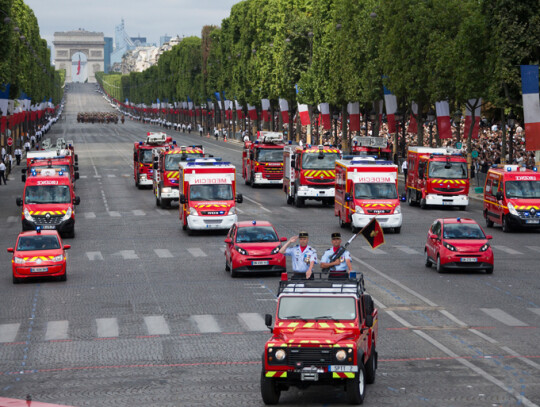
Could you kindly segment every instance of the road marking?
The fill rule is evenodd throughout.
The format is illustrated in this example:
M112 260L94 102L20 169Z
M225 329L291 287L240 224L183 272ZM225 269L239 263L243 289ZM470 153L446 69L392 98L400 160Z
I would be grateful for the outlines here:
M47 326L45 337L45 341L54 340L59 340L68 339L68 332L69 322L65 320L61 321L48 321Z
M202 250L199 248L187 248L191 255L195 257L207 257L206 253Z
M269 329L266 326L263 318L257 313L238 313L238 317L241 323L250 331L265 331Z
M85 211L84 216L87 219L91 219L96 218L96 216L94 212L86 212Z
M139 259L138 255L137 254L136 255L134 250L122 250L115 253L112 255L120 255L125 260L132 260Z
M540 308L528 308L528 310L540 316Z
M101 175L94 175L93 178L101 178Z
M86 175L80 175L79 178L81 179L85 179L89 177Z
M162 209L154 209L161 215L169 215L173 213L174 212Z
M362 249L368 252L376 255L380 255L387 254L386 252L382 250L377 248L378 249L373 249L370 247L363 246Z
M154 251L158 257L163 258L172 258L173 256L169 250L167 249L154 249Z
M516 250L509 248L505 246L498 245L494 245L496 246L492 246L496 249L504 252L510 254L517 255L521 255L522 253Z
M540 246L524 246L528 249L536 252L540 252Z
M86 252L86 254L88 258L90 261L101 260L101 261L104 260L104 259L100 251L97 251L93 252Z
M13 323L11 324L0 324L0 343L3 343L14 342L17 335L18 330L20 326L20 323Z
M517 352L510 348L506 346L502 346L501 348L511 355L515 357L528 365L540 370L540 364L537 363L522 356Z
M142 210L133 210L132 212L134 216L144 216L147 214Z
M10 216L7 218L7 222L10 223L14 223L18 221L19 217L15 216Z
M293 213L297 213L298 211L294 208L287 206L281 206L280 209Z
M119 212L115 211L108 211L109 216L114 217L119 217L122 215Z
M98 337L102 338L119 337L119 329L118 325L117 318L96 318L97 328L97 333Z
M260 203L246 196L244 196L244 200L245 199L259 206L259 208L269 213L272 213L272 211L266 208Z
M479 309L489 316L508 326L527 326L529 325L515 318L509 314L500 309L496 308L481 308Z
M243 214L244 212L244 211L240 209L237 207L236 206L236 210L239 214Z
M114 174L108 174L108 176L107 174L108 178L113 178L117 176Z
M148 316L143 318L146 325L147 329L149 335L169 335L170 331L168 325L163 316Z
M202 333L211 333L222 332L217 322L214 317L215 316L209 315L193 315L190 317L197 326L198 330Z
M407 246L395 245L393 246L395 248L407 254L421 254L417 251Z

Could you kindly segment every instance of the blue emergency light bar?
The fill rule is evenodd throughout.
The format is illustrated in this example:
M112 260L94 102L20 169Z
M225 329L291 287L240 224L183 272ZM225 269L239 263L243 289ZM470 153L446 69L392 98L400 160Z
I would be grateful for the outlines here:
M139 146L142 146L143 144L143 143L141 140L139 143Z
M391 161L385 160L353 160L355 159L351 160L351 163L356 164L379 165L391 165L395 164Z
M223 162L219 161L217 162L187 162L188 166L192 166L199 165L205 166L224 165L229 165L232 163L228 162Z

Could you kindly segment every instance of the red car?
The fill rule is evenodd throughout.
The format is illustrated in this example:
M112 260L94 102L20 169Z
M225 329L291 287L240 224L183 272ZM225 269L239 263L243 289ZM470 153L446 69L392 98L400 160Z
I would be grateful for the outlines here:
M12 262L13 282L15 284L19 283L27 278L48 276L55 277L61 281L67 281L66 267L67 259L66 250L70 249L71 245L64 245L57 230L39 230L21 232L18 237L15 248L8 248L7 251L13 254Z
M493 253L489 241L493 236L486 235L481 227L473 219L459 218L436 219L428 231L427 241L425 248L425 263L426 267L430 267L434 262L438 272L453 269L472 269L474 270L483 269L489 274L493 273L494 261Z
M284 237L280 238L271 223L264 221L244 221L237 222L231 227L225 240L226 246L225 253L225 266L226 270L231 272L231 277L236 277L241 273L255 272L280 274L286 271L286 259L284 255L279 253L281 242L288 240Z

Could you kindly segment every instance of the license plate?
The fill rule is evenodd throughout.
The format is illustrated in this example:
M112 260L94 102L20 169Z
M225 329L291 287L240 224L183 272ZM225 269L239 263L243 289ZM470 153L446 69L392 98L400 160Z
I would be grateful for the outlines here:
M55 228L55 226L53 225L43 225L42 228L45 229L50 230L54 230Z
M540 219L528 219L524 222L527 224L538 224L540 223Z
M269 261L252 261L252 265L256 266L267 265L269 264Z
M41 268L31 268L31 272L34 273L41 273L49 271L47 267L43 267Z
M454 203L451 201L444 201L443 200L442 205L451 205Z
M477 262L478 259L476 258L461 258L461 262Z
M358 372L358 366L350 365L330 365L328 369L329 372Z

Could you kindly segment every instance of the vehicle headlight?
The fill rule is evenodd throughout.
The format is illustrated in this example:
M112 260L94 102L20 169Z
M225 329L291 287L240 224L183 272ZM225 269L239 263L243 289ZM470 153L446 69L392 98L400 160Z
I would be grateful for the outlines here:
M452 245L446 242L443 242L443 246L449 250L452 251L457 251L456 247L455 247Z
M63 255L57 255L59 256L55 256L52 260L53 261L61 261L65 258L64 257Z
M244 249L238 246L235 246L236 251L243 255L248 255L248 252Z
M401 212L401 207L402 206L398 205L394 208L394 214L400 214Z
M262 173L255 173L255 178L258 179L262 179Z
M286 354L285 350L281 349L279 349L275 352L275 356L276 360L281 361L285 360Z
M30 221L34 221L33 217L30 214L27 208L25 208L23 214L24 212L24 215L25 219Z
M141 180L145 180L147 179L147 175L145 174L140 174L140 178Z
M508 203L507 206L510 213L511 214L517 216L519 215L514 206L512 203Z
M198 216L198 213L196 209L192 207L191 207L189 211L189 215L194 216Z
M365 214L364 209L363 211L362 207L357 205L356 207L355 205L355 212L358 214Z
M345 350L338 350L335 356L337 361L341 362L345 361L347 356Z
M302 186L299 186L298 190L301 191L307 190L308 188L308 187L304 185L300 185Z
M73 212L71 207L69 207L66 212L62 218L63 221L67 220L71 217Z
M161 191L163 193L170 193L172 192L172 188L170 187L163 187Z
M232 207L231 207L228 213L228 215L235 215L236 213L236 207L234 206Z
M487 243L483 245L480 249L481 252L484 252L488 250L490 246L489 243Z
M25 260L23 258L19 257L14 257L14 263L17 264L24 264L25 262Z
M272 250L271 253L272 254L277 254L281 248L281 246L278 246Z

